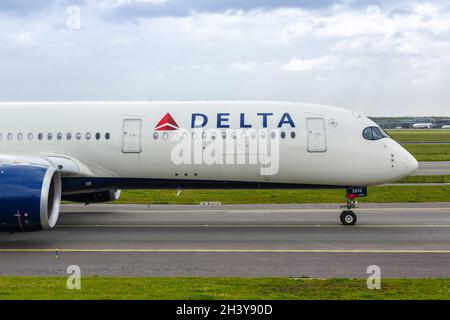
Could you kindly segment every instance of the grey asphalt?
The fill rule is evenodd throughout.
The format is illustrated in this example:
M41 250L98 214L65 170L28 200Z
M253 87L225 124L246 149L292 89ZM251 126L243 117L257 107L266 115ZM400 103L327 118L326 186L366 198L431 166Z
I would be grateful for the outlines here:
M413 175L417 176L432 175L450 175L450 162L446 162L442 161L443 162L420 162L419 164L419 168Z
M358 211L358 225L344 228L338 221L338 204L278 205L213 205L209 206L143 205L65 205L57 228L50 231L33 233L0 234L0 274L17 275L65 275L66 267L73 264L80 266L83 275L158 276L242 276L246 277L269 276L312 277L366 277L366 270L369 265L379 265L384 277L450 277L450 203L432 203L428 204L364 204Z

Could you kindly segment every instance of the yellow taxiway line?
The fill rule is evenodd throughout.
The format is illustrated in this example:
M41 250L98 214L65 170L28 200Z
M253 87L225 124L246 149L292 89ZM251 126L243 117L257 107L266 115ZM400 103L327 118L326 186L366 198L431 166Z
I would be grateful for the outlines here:
M368 253L383 254L388 253L403 254L450 254L450 250L412 250L404 249L400 250L364 249L131 249L107 248L103 249L85 248L68 248L62 249L38 248L22 249L18 248L14 249L0 249L0 253L5 253L9 252L14 253L22 253L26 252L33 253L57 252L76 253Z
M103 225L96 224L90 225L76 224L62 224L55 227L58 228L342 228L348 229L348 227L341 225L331 225L309 224L269 224L271 225L263 224L101 224ZM396 224L384 225L378 224L376 225L359 225L351 226L352 229L357 228L361 229L362 228L450 228L450 224L409 224L411 225L404 224L394 225Z

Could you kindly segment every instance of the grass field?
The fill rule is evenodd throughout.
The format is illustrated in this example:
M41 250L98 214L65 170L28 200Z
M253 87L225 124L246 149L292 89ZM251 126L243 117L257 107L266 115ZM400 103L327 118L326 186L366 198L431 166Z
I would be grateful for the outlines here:
M406 144L402 146L409 151L418 161L450 161L450 144Z
M181 299L196 300L206 299L211 300L231 300L244 299L257 300L272 299L276 300L289 299L322 299L327 300L350 299L450 299L450 279L383 279L380 290L368 290L365 280L346 279L264 278L187 278L183 277L171 278L126 278L90 277L82 279L81 290L66 290L66 279L57 277L0 277L0 300L11 299L36 300L51 299L164 299L177 300Z
M246 204L287 203L340 203L345 202L345 190L183 190L177 198L177 190L124 190L120 199L114 203L119 203L126 204L130 203L143 204L198 204L201 202L220 202L224 204ZM357 201L364 202L380 203L387 202L450 202L450 186L446 185L440 186L403 186L391 186L375 187L369 188L369 196L366 198L361 198Z
M450 130L387 130L391 137L400 143L405 142L450 142ZM450 161L450 144L404 144L403 146L419 161Z
M402 142L417 142L415 141L426 142L432 141L441 142L450 142L450 130L445 130L441 129L435 130L408 130L387 130L387 132L391 137L397 141Z

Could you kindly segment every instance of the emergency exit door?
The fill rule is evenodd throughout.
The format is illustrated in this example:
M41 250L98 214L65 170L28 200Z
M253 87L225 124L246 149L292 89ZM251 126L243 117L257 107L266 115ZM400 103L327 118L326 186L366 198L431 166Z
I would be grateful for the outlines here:
M323 152L327 151L326 139L325 124L325 119L321 118L307 118L308 141L308 152L314 153Z
M122 153L139 153L142 151L141 146L141 119L124 119L123 122L123 136Z

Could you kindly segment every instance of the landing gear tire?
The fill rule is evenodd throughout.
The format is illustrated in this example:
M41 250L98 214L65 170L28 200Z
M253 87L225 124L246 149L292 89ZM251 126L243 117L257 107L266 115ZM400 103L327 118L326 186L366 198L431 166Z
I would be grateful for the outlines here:
M352 211L343 211L340 216L340 220L342 224L347 226L354 225L355 225L357 221L357 218L356 214Z

